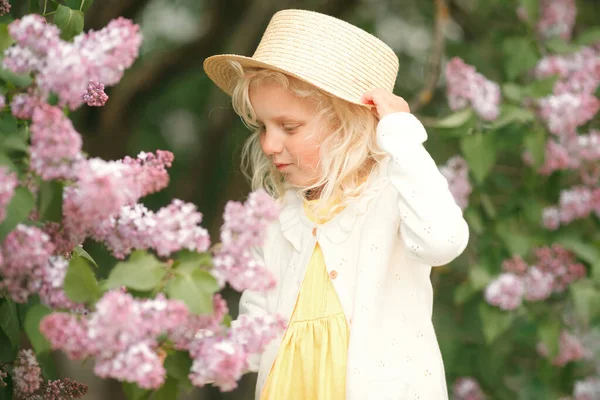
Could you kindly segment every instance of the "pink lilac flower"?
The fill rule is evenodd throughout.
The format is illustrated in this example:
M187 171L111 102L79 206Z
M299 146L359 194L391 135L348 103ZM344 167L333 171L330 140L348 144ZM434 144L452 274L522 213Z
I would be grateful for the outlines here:
M441 174L447 179L449 188L457 204L463 210L467 208L468 204L468 198L472 191L472 187L469 181L469 169L468 165L464 159L458 155L449 159L446 165L442 166L440 169Z
M44 267L41 283L38 293L40 297L41 302L54 309L74 309L81 306L80 305L72 301L66 294L63 288L64 280L68 269L69 263L65 258L52 256Z
M74 381L68 378L64 378L57 380L49 380L43 392L43 400L61 400L76 399L83 398L88 393L88 389L87 385Z
M135 383L142 389L156 389L163 385L165 380L166 371L162 362L155 350L156 346L153 341L146 342L142 341L131 345L122 351L104 357L100 356L96 361L94 369L94 373L100 377L105 378L112 378L124 381Z
M99 107L104 106L108 99L108 95L104 91L105 87L102 83L94 82L89 82L87 91L83 95L83 100L88 106L92 106Z
M523 278L511 273L504 273L500 275L488 285L485 291L485 300L491 305L496 306L504 310L512 310L518 308L522 302L525 290Z
M511 273L520 276L524 276L528 269L528 264L524 261L522 257L518 255L514 255L512 258L506 259L502 262L502 270L506 273Z
M37 72L43 67L44 61L30 49L19 45L14 45L5 50L3 62L3 68L4 68L18 74Z
M12 114L17 118L22 119L31 119L36 108L41 107L44 103L40 95L35 93L31 89L26 93L19 93L14 95L11 101L10 105Z
M541 271L554 275L554 292L557 293L564 291L569 284L586 276L586 269L583 264L576 262L574 255L570 252L559 245L555 244L550 247L547 246L534 249L537 259L536 266Z
M537 78L541 79L549 77L553 75L557 75L563 80L567 79L574 73L584 71L593 76L597 76L600 65L600 61L598 58L598 51L594 48L587 46L576 52L565 55L549 55L542 58L536 66L534 71Z
M0 287L6 289L9 295L14 301L22 303L26 301L29 295L38 291L44 272L44 268L55 248L50 241L48 235L43 232L38 228L19 224L13 231L9 233L2 245L1 250L3 257L3 262L0 266L0 273L3 279L0 285Z
M20 45L24 47L29 48L37 54L42 55L46 55L50 49L56 46L59 42L60 31L56 25L48 24L42 16L37 14L30 14L14 21L8 26L9 35Z
M154 212L148 209L140 203L130 206L124 206L118 215L110 218L96 227L94 230L94 234L97 240L104 242L116 258L122 259L134 249L138 249L143 250L151 248L156 231L157 223Z
M82 140L80 135L74 128L71 122L59 108L48 105L42 105L33 112L31 128L31 167L43 180L60 179L74 179L76 171L75 164L82 160L81 154Z
M144 152L140 152L135 159L127 156L122 161L123 164L133 166L136 171L135 176L137 183L141 189L141 197L157 192L167 187L169 180L167 169L171 167L174 159L173 153L162 150L157 150L156 154Z
M14 194L15 189L18 183L16 175L8 170L6 167L0 167L0 223L4 221L6 217L6 208L10 202Z
M557 36L565 40L570 40L575 21L577 9L576 8L575 0L541 0L540 4L541 14L536 27L539 34L544 38L548 38Z
M584 356L585 349L580 339L564 330L560 333L559 342L559 354L552 360L552 364L560 367L564 366L570 362L581 360ZM541 341L536 347L539 354L544 357L548 357L549 353L547 347Z
M8 0L0 0L0 16L3 15L4 15L10 12L11 6Z
M453 386L453 400L484 400L486 397L476 379L472 377L459 377L455 382Z
M550 229L556 229L560 224L565 225L570 223L575 220L588 218L593 212L600 217L600 188L592 188L585 186L577 186L572 188L561 191L559 203L556 207L549 207L544 210L544 226Z
M120 17L110 22L106 27L98 31L90 31L86 34L81 34L74 39L74 45L79 51L89 62L89 76L90 80L99 82L105 85L110 86L114 85L120 81L124 70L130 67L138 56L140 46L142 41L142 37L139 31L139 26L124 18Z
M153 389L160 387L164 383L165 371L162 362L157 353L158 345L157 339L161 334L165 334L176 329L186 322L189 314L186 304L178 300L168 300L161 294L154 299L139 300L126 293L117 290L106 293L96 304L96 309L86 318L77 319L70 315L62 313L54 313L44 318L40 325L41 332L47 337L53 348L65 351L70 358L79 359L91 356L96 358L95 372L98 376L133 382L142 388Z
M61 42L56 46L50 48L45 63L37 77L37 82L40 89L45 96L54 93L58 95L60 107L67 106L71 109L74 110L83 104L83 95L88 88L89 76L87 61L81 54L79 50L73 44L65 42Z
M55 312L43 318L40 323L40 331L49 341L53 349L61 349L71 360L80 360L91 356L97 353L98 349L95 342L88 336L87 319L78 317L69 313L59 312Z
M169 206L161 208L155 215L156 225L160 230L160 240L155 240L153 246L159 255L166 256L174 252L182 249L186 249L191 251L202 252L206 251L210 245L210 238L207 231L198 225L202 220L202 215L193 203L185 203L178 199L174 199Z
M190 354L194 360L189 377L194 385L201 386L211 383L217 386L223 391L233 390L237 386L237 382L248 367L248 356L261 353L266 345L285 330L285 324L283 318L279 316L273 316L251 317L247 315L243 315L237 320L233 322L231 330L225 335L216 334L209 330L201 330L197 333L196 338L190 346Z
M542 271L534 265L528 269L524 278L525 292L524 298L529 301L539 301L547 299L553 292L554 286L554 275L546 271Z
M234 289L241 291L246 289L259 290L268 290L276 284L274 278L261 261L255 258L252 249L262 245L268 224L277 218L278 210L276 203L265 191L260 190L250 194L247 202L243 205L237 202L229 202L226 206L224 216L224 223L221 229L221 242L222 246L216 253L213 259L215 267L212 272L222 285L226 280Z
M600 100L590 94L586 93L575 94L571 93L564 93L559 95L554 95L548 96L539 100L539 115L545 122L550 132L560 137L565 136L576 135L576 128L590 121L600 109Z
M490 121L494 120L499 116L500 92L499 85L487 79L482 75L477 73L474 67L465 63L460 58L456 57L448 62L446 69L447 89L450 108L455 111L466 107L470 104L474 110L482 119Z
M187 349L195 338L198 331L209 331L218 333L222 333L223 327L221 324L224 317L229 311L226 302L220 294L215 294L213 298L213 312L210 314L202 314L200 315L190 314L185 322L171 331L169 336L178 348Z
M194 385L201 387L210 383L220 388L221 391L231 391L237 387L237 383L247 368L247 355L244 351L243 346L230 338L217 335L211 335L195 341L190 350L190 354L194 360L190 371L189 378Z
M573 396L574 396L574 400L596 400L600 398L600 378L594 377L590 377L583 380L577 381L575 384Z
M27 349L29 350L19 350L13 371L13 380L15 387L15 391L20 394L27 394L32 393L39 389L43 381L41 373L41 369L36 359L34 351Z

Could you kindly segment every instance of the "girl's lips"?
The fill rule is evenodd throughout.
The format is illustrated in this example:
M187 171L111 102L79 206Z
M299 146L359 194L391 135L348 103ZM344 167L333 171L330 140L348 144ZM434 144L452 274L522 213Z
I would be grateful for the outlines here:
M276 164L276 168L279 170L281 170L285 168L291 164Z

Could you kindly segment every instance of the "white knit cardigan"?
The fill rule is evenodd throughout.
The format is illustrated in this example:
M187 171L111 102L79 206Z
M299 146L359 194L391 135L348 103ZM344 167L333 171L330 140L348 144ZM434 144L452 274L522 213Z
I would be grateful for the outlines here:
M377 175L360 197L327 223L318 226L305 217L302 201L290 190L283 199L283 208L278 220L268 228L267 241L256 253L277 278L277 287L266 294L245 290L240 301L240 313L279 313L289 321L313 250L318 240L322 249L328 271L337 271L330 275L350 327L347 367L347 400L375 399L380 400L443 400L448 398L443 362L431 319L433 296L430 278L431 267L445 265L461 254L467 245L469 234L468 226L448 187L446 180L423 145L428 135L416 117L408 113L393 113L383 118L377 126L377 142L380 148L389 154L389 158L378 166ZM251 369L258 371L256 394L257 400L280 347L282 335L271 342L260 357L253 360Z

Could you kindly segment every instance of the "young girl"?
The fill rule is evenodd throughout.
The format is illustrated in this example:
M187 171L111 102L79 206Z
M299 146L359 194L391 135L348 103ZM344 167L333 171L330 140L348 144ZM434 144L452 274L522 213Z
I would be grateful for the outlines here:
M359 28L329 16L302 10L285 10L274 14L253 57L221 55L208 58L203 65L209 77L232 97L234 109L253 132L244 149L243 160L254 189L265 188L283 204L278 221L269 228L265 245L256 253L277 278L277 287L267 293L244 291L239 313L278 313L288 318L287 332L270 343L251 369L258 371L256 400L404 399L439 400L448 398L443 364L432 321L432 288L429 277L432 266L445 265L461 254L468 242L468 227L433 159L422 145L428 137L421 123L410 113L407 103L392 93L398 70L398 58L387 45Z

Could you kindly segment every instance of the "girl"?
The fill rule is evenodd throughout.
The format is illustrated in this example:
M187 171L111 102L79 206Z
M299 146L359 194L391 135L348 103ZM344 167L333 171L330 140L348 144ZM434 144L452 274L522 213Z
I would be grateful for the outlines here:
M423 126L411 113L405 100L392 94L398 70L398 58L386 44L359 28L329 16L302 10L285 10L274 14L253 57L221 55L205 59L204 67L209 77L232 97L234 109L253 132L244 148L243 163L255 189L264 187L283 204L278 221L269 227L265 245L256 253L277 278L277 287L267 293L243 292L239 313L279 313L289 320L285 334L270 343L250 368L258 372L256 399L281 400L448 399L442 359L432 323L432 288L429 277L432 266L445 265L462 253L468 242L468 227L433 159L422 145L428 137Z

